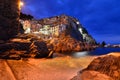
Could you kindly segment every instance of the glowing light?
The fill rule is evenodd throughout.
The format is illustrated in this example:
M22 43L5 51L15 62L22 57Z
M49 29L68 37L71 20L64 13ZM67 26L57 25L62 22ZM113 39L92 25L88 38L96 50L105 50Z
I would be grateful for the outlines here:
M19 3L20 7L21 7L25 4L22 2Z
M23 5L24 7L24 4L21 0L19 3L19 7L20 11Z
M89 51L85 51L81 52L76 52L73 54L72 55L73 57L77 58L81 57L86 56L89 54Z
M78 21L75 23L80 24Z
M82 30L83 29L79 28L80 33L82 34Z

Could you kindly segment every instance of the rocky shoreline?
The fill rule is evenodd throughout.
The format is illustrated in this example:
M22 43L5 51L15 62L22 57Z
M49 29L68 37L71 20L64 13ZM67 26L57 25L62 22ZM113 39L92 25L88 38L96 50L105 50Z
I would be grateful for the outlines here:
M19 60L8 60L0 59L1 64L0 65L0 74L1 79L11 80L15 79L20 80L25 80L27 79L32 80L36 79L35 80L43 79L42 80L77 80L102 80L119 80L120 73L119 70L119 59L120 53L114 53L110 54L102 56L88 56L75 59L75 58L68 57L68 56L56 58L50 59L43 58L41 59L35 59L31 58ZM6 72L7 74L7 75L5 74ZM77 75L77 76L74 75L78 74ZM72 77L75 76L74 78ZM3 72L4 70L4 74ZM82 71L79 71L80 70ZM1 76L2 75L4 76ZM44 77L45 76L47 77Z
M92 50L96 48L96 42L95 40L80 23L76 18L65 15L59 15L61 16L56 16L39 20L23 20L19 19L19 24L20 22L21 26L18 26L19 30L18 34L13 36L9 35L2 36L5 37L11 37L7 39L4 39L0 38L0 58L3 59L14 59L19 60L22 58L51 58L54 52L55 53L69 53L74 52L87 51ZM5 22L4 24L2 21L2 27L4 27ZM12 28L10 28L11 30L12 32ZM6 32L5 30L4 32ZM7 21L6 22L7 24Z
M111 53L107 55L101 56L94 59L88 66L88 67L84 69L79 72L77 73L79 74L70 80L120 80L120 61L119 63L120 57L120 53L116 53L118 52L114 53Z
M52 58L53 53L57 52L58 53L66 53L75 52L87 50L91 50L95 48L90 45L86 43L83 43L74 39L69 36L63 36L54 38L50 40L48 40L46 41L39 38L36 35L32 34L22 34L20 35L15 38L9 40L5 42L2 42L1 40L0 48L1 52L0 50L0 58L5 59L14 59L18 60L22 58Z
M53 57L53 53L65 53L76 52L95 49L94 48L96 47L96 42L94 38L93 38L76 18L70 16L64 15L56 16L39 20L31 20L27 19L21 20L20 17L20 0L0 0L0 6L1 4L0 11L0 61L0 78L3 80L56 80L68 80L72 78L72 79L73 80L120 80L120 53L117 54L119 55L113 54L107 55L100 57L94 58L93 56L83 57L78 59L74 59L68 56L61 58L45 59ZM78 72L78 75L73 78L72 77L76 74L77 71L83 69L82 71Z

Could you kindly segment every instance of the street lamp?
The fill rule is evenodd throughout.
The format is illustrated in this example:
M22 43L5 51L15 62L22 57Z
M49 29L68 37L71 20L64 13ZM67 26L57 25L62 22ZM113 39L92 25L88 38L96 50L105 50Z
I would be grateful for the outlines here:
M20 5L21 7L25 4L24 3L20 1Z
M21 0L19 3L19 8L21 11L21 7L25 5L24 4Z

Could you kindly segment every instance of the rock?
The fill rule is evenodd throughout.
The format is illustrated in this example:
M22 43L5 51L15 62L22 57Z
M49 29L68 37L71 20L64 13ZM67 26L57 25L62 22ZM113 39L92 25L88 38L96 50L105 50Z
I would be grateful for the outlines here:
M13 55L9 55L9 57L7 59L19 60L22 58L18 55L16 54Z
M73 52L87 50L95 49L92 46L96 45L96 41L92 37L87 31L80 23L77 19L70 16L64 15L59 15L61 16L56 16L49 18L47 18L35 21L37 23L42 25L41 30L42 30L49 33L50 34L44 34L44 33L40 31L37 33L41 33L36 35L39 35L42 39L46 41L49 40L50 42L46 44L52 44L54 48L54 51L57 52L61 53L66 52ZM31 22L30 20L29 23L33 24L32 20ZM45 36L43 37L40 36ZM50 36L50 40L49 38Z
M84 27L80 24L79 20L78 20L75 18L70 16L64 15L58 15L60 16L49 17L51 18L46 18L39 20L31 20L31 21L25 20L21 20L21 24L24 26L26 23L22 23L22 22L26 22L27 21L29 24L34 25L34 26L31 26L31 32L34 33L44 40L48 40L49 39L59 37L60 39L60 36L69 36L74 39L78 41L84 42L86 43L95 45L96 43L95 39L90 35ZM42 25L38 27L41 29L37 29L41 31L33 31L35 30L32 30L37 28L37 24ZM35 22L37 23L34 23ZM36 28L35 26L36 25Z
M51 51L48 56L47 58L52 58L53 56L54 51Z
M0 59L8 59L9 53L7 50L6 52L2 53L0 53Z
M112 78L106 75L96 71L85 71L81 74L78 75L80 76L76 76L72 79L70 80L114 80Z
M10 40L11 42L22 43L30 43L30 40L26 39L14 38Z
M91 80L89 79L96 80L120 80L120 61L119 63L120 59L120 53L115 53L113 54L114 53L107 55L99 57L95 59L89 64L87 68L81 71L80 71L78 75L71 80Z
M20 51L29 51L29 48L31 44L31 42L29 43L24 42L22 43L13 43L12 45L13 49Z
M6 42L2 40L1 41L0 39L0 44L2 44Z
M37 41L33 42L30 46L30 51L29 52L31 53L28 53L32 56L30 57L40 58L47 57L48 56L50 52L48 48L46 43L43 41Z
M29 32L33 32L34 33L24 34L20 34L24 31L22 27L24 22L24 20L19 20L20 9L20 5L18 3L21 1L19 0L0 0L0 6L1 4L0 13L0 35L3 35L1 36L0 37L0 53L6 55L0 55L0 56L13 59L17 59L19 57L31 57L40 58L47 57L51 57L54 52L62 52L60 53L69 52L80 51L85 50L85 49L90 50L92 48L85 44L83 43L94 44L95 42L95 41L82 26L83 25L79 24L78 20L72 17L66 15L62 15L49 18L47 18L39 20L25 20L28 22L25 24L29 23L29 28ZM38 32L30 31L30 29L32 29L32 27L34 27L35 31L39 31ZM30 23L35 23L34 26L30 25L32 24ZM40 31L38 30L42 30L41 33L39 33ZM5 42L2 41L5 40ZM21 25L20 23L21 21ZM37 29L36 27L37 25ZM81 28L81 32L80 30ZM82 48L86 48L84 49ZM40 29L41 28L43 29ZM31 26L31 28L30 27Z
M6 43L4 44L0 44L0 53L7 51L12 49L12 44L10 43Z
M0 6L1 4L0 11L0 35L3 35L1 36L0 36L0 40L8 40L10 38L14 37L19 31L19 5L18 4L20 0L5 0L7 1L3 0L0 0Z
M0 58L5 59L13 59L17 60L21 59L20 54L24 54L26 52L24 51L17 51L13 49L8 51L7 51L0 54Z
M85 43L83 43L79 41L78 41L70 36L68 35L69 36L61 35L60 37L50 40L50 43L48 44L52 44L54 48L54 51L57 52L63 53L68 52L66 53L72 52L83 51L83 49L84 45L81 45Z
M10 43L0 44L0 53L12 50L13 49L20 51L29 51L29 47L31 43L27 43L23 42L24 43L12 42L8 42Z

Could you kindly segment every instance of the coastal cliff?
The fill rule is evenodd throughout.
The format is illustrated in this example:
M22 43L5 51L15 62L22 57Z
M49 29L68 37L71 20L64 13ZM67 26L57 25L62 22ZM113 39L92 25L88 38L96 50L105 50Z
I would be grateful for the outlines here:
M72 17L64 15L60 15L60 16L42 19L40 20L20 20L21 26L23 29L23 31L24 33L19 34L5 42L1 43L0 47L1 53L0 57L2 58L13 59L19 59L22 57L32 57L39 58L48 57L52 57L53 53L57 52L58 53L68 53L81 51L90 50L94 49L96 45L96 43L95 39L92 38L84 27L82 27L82 26L78 20Z
M68 53L82 51L87 50L91 50L95 48L96 42L82 25L76 18L69 16L65 15L61 15L48 18L46 18L38 20L30 19L32 20L26 19L19 19L20 17L20 0L13 0L9 1L5 0L1 0L0 3L1 7L0 8L0 35L1 33L0 40L0 58L9 59L21 59L21 57L33 57L38 58L47 57L51 57L54 52L63 53Z

